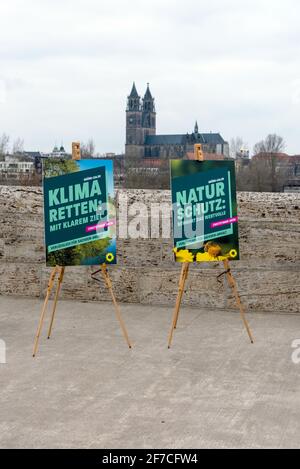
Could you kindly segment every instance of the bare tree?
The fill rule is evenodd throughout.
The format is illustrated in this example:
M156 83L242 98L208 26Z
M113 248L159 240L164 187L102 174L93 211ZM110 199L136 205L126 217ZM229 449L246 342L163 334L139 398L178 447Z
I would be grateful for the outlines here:
M286 165L282 165L279 160L275 153L266 153L262 155L252 159L250 167L251 173L251 178L253 185L253 189L251 190L256 190L264 192L279 192L283 190L284 183L288 176L288 169Z
M253 154L256 155L260 153L279 153L284 151L286 145L285 144L284 139L276 134L269 134L265 139L260 141L261 142L256 143L253 149Z
M255 190L254 187L252 176L250 168L250 163L245 165L244 164L236 165L236 186L238 191L251 191Z
M93 158L95 153L95 146L94 142L92 138L90 138L86 143L82 142L81 142L80 146L81 152L81 157L84 158Z
M266 138L255 145L253 150L254 156L251 161L250 168L252 185L254 190L270 192L277 192L282 190L285 181L287 177L287 166L281 163L279 152L280 153L284 152L285 146L284 139L276 134L269 134Z
M230 143L230 155L232 158L236 158L236 157L241 150L248 146L247 145L244 141L243 138L238 136L239 137L231 138Z
M278 158L278 154L264 153L255 156L245 165L238 165L236 169L237 190L242 191L267 192L281 192L288 177L289 168L285 161L282 161L282 159Z
M24 140L20 138L18 138L13 142L12 153L14 155L15 155L19 153L23 152L24 148Z
M22 174L19 178L17 182L18 185L25 186L41 186L42 182L42 176L34 172L35 173L27 174Z

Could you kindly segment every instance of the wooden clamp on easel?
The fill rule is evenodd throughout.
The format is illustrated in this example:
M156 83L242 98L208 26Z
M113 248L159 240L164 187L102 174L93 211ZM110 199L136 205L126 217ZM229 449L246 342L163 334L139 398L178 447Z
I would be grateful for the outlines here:
M249 325L245 316L245 308L241 301L236 282L232 274L228 258L222 261L224 266L225 270L221 275L226 275L227 282L231 289L233 294L243 322L251 342L253 345L254 341ZM183 263L182 265L175 307L173 315L171 327L168 340L168 348L170 348L173 340L174 331L177 327L178 318L183 295L186 281L188 276L189 269L190 263ZM195 160L200 161L204 161L204 156L201 144L194 144L194 156Z
M33 353L33 357L35 357L37 353L40 335L42 330L48 303L57 277L57 284L54 299L50 323L47 338L50 339L56 311L57 304L65 270L65 266L54 266L50 274L46 295L43 306L34 342ZM129 349L131 345L125 325L122 319L120 309L114 294L112 287L112 283L108 273L106 264L103 264L100 269L104 278L106 287L107 287L111 295L112 299L120 325ZM72 142L72 160L81 160L80 147L80 142ZM93 279L93 275L100 271L98 271L91 275Z

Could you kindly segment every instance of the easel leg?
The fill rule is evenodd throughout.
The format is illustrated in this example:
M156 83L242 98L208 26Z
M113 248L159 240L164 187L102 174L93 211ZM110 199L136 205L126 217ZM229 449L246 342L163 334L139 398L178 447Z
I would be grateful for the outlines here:
M123 322L119 306L115 297L112 286L112 283L108 273L106 265L105 264L101 266L101 269L104 280L107 287L110 292L115 309L118 321L119 321L123 334L129 348L132 348L128 335L124 322Z
M47 293L45 298L44 303L39 322L35 338L33 352L33 356L34 358L37 352L39 339L43 324L47 305L49 300L50 295L52 290L56 275L58 271L58 267L54 267L50 275L49 281L48 284Z
M250 340L253 345L254 341L249 325L245 316L245 310L244 306L241 301L238 291L237 287L236 282L231 272L229 265L229 260L227 259L223 261L223 263L226 271L226 275L228 282L228 283L232 290L235 297L236 303L240 311L240 314L243 322L248 334Z
M183 263L179 282L178 292L174 311L173 315L172 324L169 335L168 344L168 348L172 347L171 346L172 341L173 337L174 329L176 329L178 320L180 307L184 290L185 283L188 275L189 267L189 263Z
M177 324L179 315L179 311L181 304L182 299L184 291L185 283L187 279L189 270L189 263L185 263L187 264L184 264L184 268L181 270L183 270L181 284L182 282L182 287L180 290L179 307L178 307L175 321L174 328L175 329L177 328Z
M48 339L50 339L51 334L54 320L55 316L56 308L60 290L64 275L65 267L58 267L59 271L58 281L55 295L52 313L51 319L48 332Z

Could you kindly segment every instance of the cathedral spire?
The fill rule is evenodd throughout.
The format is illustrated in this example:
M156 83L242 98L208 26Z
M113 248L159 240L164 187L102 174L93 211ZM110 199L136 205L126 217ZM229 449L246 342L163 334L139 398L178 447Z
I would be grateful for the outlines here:
M151 91L150 93L149 83L147 83L147 88L144 96L144 100L150 100L154 99L152 97Z
M147 87L143 100L143 105L142 107L143 111L150 112L155 112L154 98L152 96L151 91L150 93L149 83L147 83Z
M136 89L135 82L133 82L131 93L130 92L129 98L135 98L139 97Z
M197 136L198 132L198 124L196 119L194 130L194 134L196 134Z
M135 82L133 82L133 83L130 95L128 96L127 103L127 111L140 111L141 104L140 101L140 97L137 92L135 84Z
M148 82L147 84L147 88L143 98L142 109L142 125L147 135L155 135L156 131L156 117L154 99L150 91L149 84Z

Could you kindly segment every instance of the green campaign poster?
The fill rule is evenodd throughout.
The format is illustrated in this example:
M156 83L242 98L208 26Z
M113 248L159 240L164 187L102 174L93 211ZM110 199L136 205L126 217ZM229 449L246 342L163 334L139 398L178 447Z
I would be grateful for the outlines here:
M86 159L80 160L72 160L48 158L43 161L44 216L46 255L46 266L64 266L110 264L116 264L116 216L113 177L113 162L109 160Z
M229 160L211 161L171 160L171 179L172 201L174 248L175 259L179 262L201 262L218 261L226 259L239 260L238 223L236 193L235 171L234 162Z

